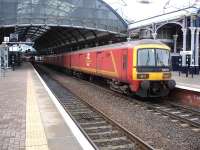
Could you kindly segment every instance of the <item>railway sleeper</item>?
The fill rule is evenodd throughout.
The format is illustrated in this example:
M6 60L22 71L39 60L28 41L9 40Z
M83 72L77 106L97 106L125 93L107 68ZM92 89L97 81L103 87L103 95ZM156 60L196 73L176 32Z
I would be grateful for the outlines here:
M86 111L80 112L76 111L74 112L70 112L73 116L84 119L92 119L96 117L99 117L95 114L92 116L84 116L85 114L89 114L92 112L88 111Z
M79 114L84 113L88 113L86 114L95 113L93 112L87 108L82 108L84 109L80 108L76 108L72 110L71 108L70 111L72 113L81 113Z
M74 106L75 107L71 106L66 106L66 108L67 108L73 111L73 110L84 109L89 109L87 107L83 106L80 107Z
M103 119L99 116L93 117L94 118L89 118L83 117L79 115L74 116L74 118L79 122L83 123L84 122L88 122L100 120Z
M108 134L117 134L118 133L119 135L119 131L117 130L111 130L111 131L97 132L92 133L88 133L89 136L102 136Z
M126 139L122 139L116 138L115 139L108 141L108 138L107 141L97 142L93 142L99 147L100 147L101 150L103 146L104 147L106 148L107 147L112 147L111 149L115 148L114 147L118 147L118 148L122 146L127 147L128 146L130 147L128 147L129 149L132 144L132 148L134 144L130 141Z
M190 117L192 115L190 114L184 114L180 115L180 117Z
M71 100L66 100L65 99L64 104L69 105L84 105L80 102L76 100L78 99L73 99Z
M104 123L100 123L92 124L88 124L84 125L82 124L80 125L84 128L94 127L101 126L106 126L107 124L105 121Z
M111 132L116 129L110 128L97 128L95 129L84 129L88 134L93 133L107 132Z
M198 121L200 119L198 118L192 118L189 120L194 121Z
M100 117L97 118L94 118L91 120L84 121L86 120L82 118L78 120L77 120L80 124L89 123L93 123L103 121L105 120Z
M88 122L83 122L79 124L83 125L87 125L96 124L106 123L106 121L102 120L104 121L100 121Z
M87 127L83 128L86 130L91 130L104 129L112 129L112 126L111 125L107 125L107 124L103 126L99 126Z
M81 107L86 108L88 108L84 105L74 104L66 104L65 102L64 106L72 109L75 108L73 109L78 108L83 108Z
M74 117L78 119L78 118L83 119L93 119L94 120L96 118L102 117L97 114L91 114L91 112L89 111L86 112L82 112L72 113Z
M104 132L104 134L97 134L99 135L95 134L96 135L90 135L90 138L94 140L103 139L109 139L115 137L123 137L124 135L120 132L116 131L118 132Z
M101 147L101 150L132 150L136 149L134 144L126 144L126 145L112 146L105 147Z
M85 109L85 110L89 108L85 106L79 106L81 107L77 106L66 106L67 109L68 107L68 109L73 111L74 110L78 110L81 109L79 110Z
M100 143L111 142L122 140L128 141L126 140L128 139L124 136L116 136L114 137L108 137L104 138L94 139L92 140L96 143Z

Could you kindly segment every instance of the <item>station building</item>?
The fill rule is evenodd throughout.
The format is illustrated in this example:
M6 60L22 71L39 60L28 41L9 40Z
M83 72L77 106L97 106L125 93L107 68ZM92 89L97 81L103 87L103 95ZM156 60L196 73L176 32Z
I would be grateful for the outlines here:
M179 70L181 67L183 71L188 67L186 66L190 65L190 69L191 67L197 74L199 71L199 64L200 66L199 55L200 51L199 48L199 44L200 38L199 40L200 24L200 19L199 15L200 11L199 7L190 7L182 9L173 12L167 13L149 18L135 22L129 25L129 30L128 28L129 36L136 39L149 38L158 39L162 41L171 47L172 62L173 70Z

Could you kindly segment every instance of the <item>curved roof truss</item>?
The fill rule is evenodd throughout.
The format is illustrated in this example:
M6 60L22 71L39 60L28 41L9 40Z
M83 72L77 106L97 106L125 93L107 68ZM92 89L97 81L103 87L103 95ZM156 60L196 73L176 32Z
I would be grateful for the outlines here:
M34 46L38 49L44 49L48 48L61 46L66 45L72 45L75 43L81 43L84 41L94 40L95 41L99 41L99 37L102 37L102 35L110 37L122 36L126 35L127 25L125 21L107 4L101 0L0 0L0 33L4 28L9 28L10 33L14 32L18 34L20 40L24 40L29 39L34 42L35 42ZM0 35L0 39L2 40L2 36L4 35Z

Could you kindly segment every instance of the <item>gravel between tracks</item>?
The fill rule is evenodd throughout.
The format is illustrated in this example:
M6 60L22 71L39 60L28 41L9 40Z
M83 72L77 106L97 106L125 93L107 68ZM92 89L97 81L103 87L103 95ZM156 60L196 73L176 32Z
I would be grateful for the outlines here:
M154 114L153 112L149 112L144 108L140 106L134 105L134 103L128 100L121 99L111 95L106 92L98 91L98 89L93 86L86 84L80 80L60 74L51 71L50 73L53 78L60 82L65 86L72 91L76 92L76 94L94 106L98 109L102 111L116 121L133 133L141 138L157 149L174 150L200 150L200 132L195 132L191 130L191 127L181 127L179 122L176 123L171 121L171 119L158 114Z

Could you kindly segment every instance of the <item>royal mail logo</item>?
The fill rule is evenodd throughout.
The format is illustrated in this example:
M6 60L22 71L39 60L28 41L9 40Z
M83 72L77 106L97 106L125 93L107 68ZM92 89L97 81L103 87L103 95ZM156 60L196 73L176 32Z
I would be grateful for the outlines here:
M86 66L90 67L88 66L90 66L92 62L91 58L90 53L87 53L86 58L85 62L86 60Z

